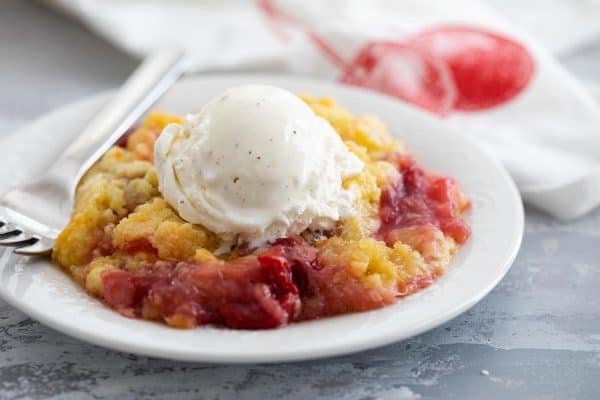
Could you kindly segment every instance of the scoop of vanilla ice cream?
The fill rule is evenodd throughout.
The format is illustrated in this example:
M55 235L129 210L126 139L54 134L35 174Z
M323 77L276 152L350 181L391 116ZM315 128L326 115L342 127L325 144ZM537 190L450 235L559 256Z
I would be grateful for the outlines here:
M155 161L161 194L185 221L201 225L218 234L227 243L248 242L252 245L259 245L277 238L299 233L307 229L331 229L339 219L352 215L353 194L342 187L342 180L361 171L363 163L349 151L329 123L316 115L303 101L293 94L280 88L266 85L245 85L232 88L210 101L196 114L188 115L183 125L171 124L166 127L155 144Z

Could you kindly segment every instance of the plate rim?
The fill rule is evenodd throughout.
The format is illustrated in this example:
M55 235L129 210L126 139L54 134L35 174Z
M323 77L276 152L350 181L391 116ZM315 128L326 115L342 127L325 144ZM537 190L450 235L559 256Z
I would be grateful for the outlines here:
M482 153L493 163L507 185L515 207L515 230L510 242L510 253L506 254L501 270L485 287L480 287L475 294L443 315L429 319L419 325L405 329L400 333L390 333L372 338L364 338L342 346L333 346L325 351L321 350L315 355L311 351L300 354L281 353L265 356L250 356L246 355L227 357L205 354L201 357L182 353L177 354L157 348L152 349L145 346L137 346L125 341L115 341L99 335L90 335L89 331L69 323L64 318L53 318L48 313L40 312L26 302L15 297L4 291L4 286L0 284L0 298L44 325L85 342L129 353L174 360L197 362L207 362L223 364L237 364L291 362L345 355L379 347L413 337L443 324L463 313L475 305L495 288L508 272L519 252L523 237L525 220L523 205L520 194L513 180L497 158L483 145L471 137L440 121L423 111L384 94L371 92L364 89L342 85L329 81L278 74L248 73L212 73L188 77L179 81L180 85L190 81L231 80L242 80L246 79L288 81L292 83L324 86L325 91L328 87L361 92L393 100L396 105L424 118L441 130L459 135ZM46 120L75 107L85 107L84 104L99 102L109 98L116 91L108 90L69 103L52 110L26 123L0 140L0 144L37 124L43 124Z

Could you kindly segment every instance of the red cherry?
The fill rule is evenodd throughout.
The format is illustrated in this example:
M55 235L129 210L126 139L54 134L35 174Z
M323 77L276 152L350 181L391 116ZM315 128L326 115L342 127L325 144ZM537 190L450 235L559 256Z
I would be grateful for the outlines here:
M109 306L117 309L131 307L133 306L135 302L136 288L132 278L128 272L120 270L116 270L112 271L105 271L101 276L104 287L103 296L104 294L104 299Z
M446 65L428 54L414 47L394 42L370 42L361 49L356 57L346 68L340 80L342 82L372 89L402 99L415 105L440 115L447 115L455 101L455 91L450 72Z
M525 88L531 79L535 68L534 60L526 49L520 44L506 37L477 28L460 26L447 26L432 29L419 34L408 41L412 45L424 51L441 60L449 67L456 86L457 94L454 109L464 111L479 110L497 106L515 97Z

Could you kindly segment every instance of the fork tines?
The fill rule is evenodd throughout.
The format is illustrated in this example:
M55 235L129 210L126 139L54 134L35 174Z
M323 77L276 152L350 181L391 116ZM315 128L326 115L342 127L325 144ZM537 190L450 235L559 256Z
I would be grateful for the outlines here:
M36 235L29 233L25 230L11 223L0 214L0 246L13 247L15 253L25 255L37 255L50 254L53 240L42 238Z

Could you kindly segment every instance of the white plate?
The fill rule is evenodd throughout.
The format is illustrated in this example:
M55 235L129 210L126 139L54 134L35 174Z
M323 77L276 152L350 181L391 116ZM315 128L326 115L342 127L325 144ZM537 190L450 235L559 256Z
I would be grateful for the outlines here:
M240 331L212 328L178 330L156 323L124 318L90 297L47 259L27 259L4 253L0 260L0 296L7 302L45 324L69 335L103 346L124 351L165 358L193 361L239 363L301 360L343 354L368 349L404 339L431 329L462 313L486 295L505 275L517 253L523 233L523 212L521 200L513 182L500 164L472 139L413 108L388 97L336 84L279 76L253 75L217 75L184 80L174 87L158 105L166 110L180 114L196 110L211 97L228 87L245 82L271 83L298 92L332 96L356 114L370 113L379 115L425 167L457 178L474 204L469 217L473 232L471 239L457 254L447 274L430 287L391 306L378 310L301 323L270 331ZM3 155L0 161L0 193L12 185L30 178L45 168L111 94L105 93L54 111L26 126L0 143Z

